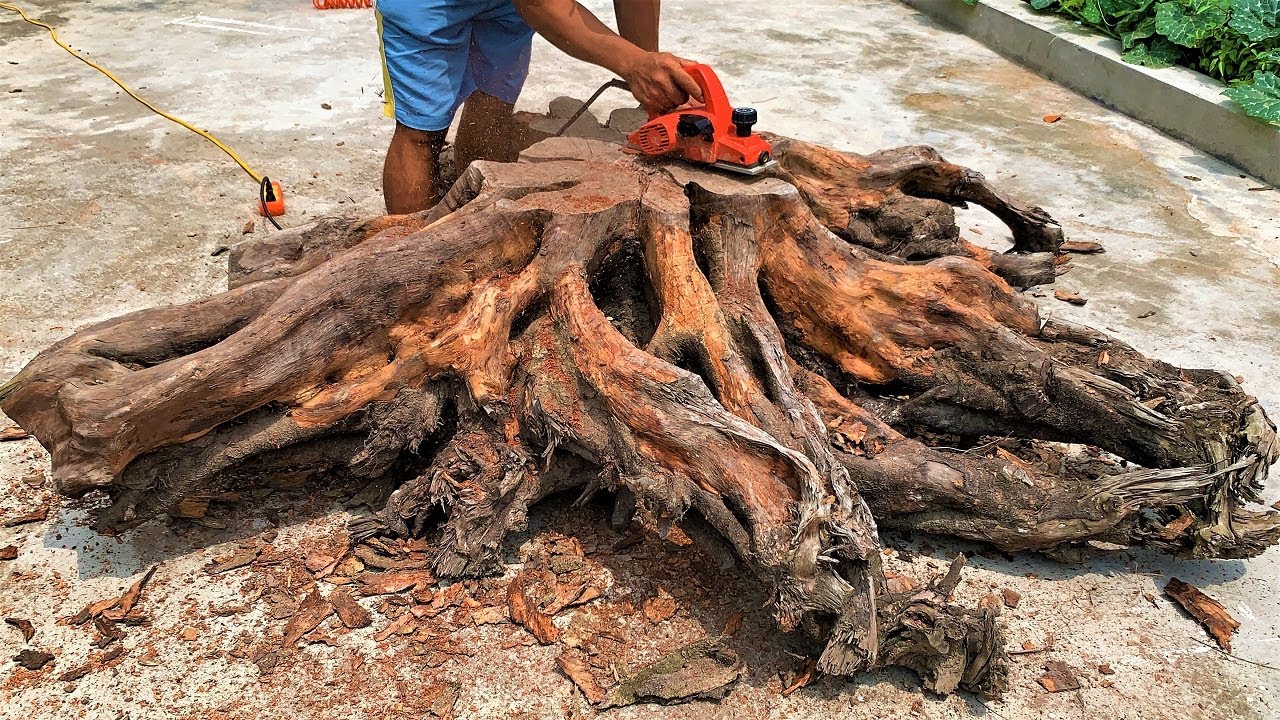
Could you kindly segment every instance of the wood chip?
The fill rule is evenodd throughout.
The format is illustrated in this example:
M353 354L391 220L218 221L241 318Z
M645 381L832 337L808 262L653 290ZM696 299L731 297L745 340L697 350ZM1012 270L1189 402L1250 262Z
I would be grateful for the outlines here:
M30 434L18 426L8 426L0 429L0 442L20 440L30 437Z
M603 593L601 589L584 583L576 585L568 584L558 584L556 597L542 610L549 615L554 616L566 609L582 605L602 597Z
M338 587L329 596L329 601L333 606L341 622L348 628L353 629L367 627L372 623L372 613L356 601L347 590Z
M51 653L29 649L24 649L12 658L17 664L28 670L37 671L41 669L55 658Z
M660 587L658 596L644 600L642 607L642 613L651 623L658 624L671 618L676 612L678 607L674 598Z
M417 586L435 583L435 577L428 571L413 571L378 573L370 573L360 576L360 595L367 596L387 595L403 592Z
M508 608L512 620L524 627L544 646L558 641L560 631L552 622L552 618L538 609L537 604L527 593L527 585L530 579L529 571L521 571L508 586L507 593Z
M0 549L0 561L10 561L16 559L19 553L19 548L15 545L8 545Z
M721 699L727 696L732 687L745 672L745 667L736 654L719 644L719 638L708 638L683 647L661 658L615 686L600 705L600 709L623 706L646 701L671 704L697 699Z
M414 630L416 624L417 618L411 613L406 612L382 630L375 635L375 640L380 642L385 640L393 635L401 635L408 634Z
M1044 652L1052 649L1055 642L1055 636L1051 633L1047 633L1045 641L1042 645L1037 645L1029 641L1024 641L1021 645L1019 649L1008 649L1006 653L1012 656L1017 655L1032 654Z
M808 685L814 678L816 674L816 660L812 658L807 658L803 668L792 683L782 690L782 697L788 697L796 691Z
M477 626L502 623L508 621L507 608L498 606L479 608L470 614L470 619L473 624Z
M1057 300L1078 306L1082 306L1086 304L1088 300L1075 293L1063 290L1054 290L1054 296Z
M1108 663L1102 663L1097 668L1098 672L1103 675L1113 675L1115 672L1111 665Z
M35 630L32 622L26 619L9 617L4 619L5 623L16 628L22 633L24 643L29 642L35 636Z
M605 693L595 681L589 666L576 656L563 652L556 660L557 666L564 675L574 683L591 704L596 705L603 701Z
M8 528L15 527L35 522L43 521L47 518L49 507L43 506L24 515L6 521L2 526Z
M741 628L743 621L743 613L739 612L735 612L727 619L723 632L724 636L731 636L736 635Z
M207 574L216 575L245 567L251 564L258 558L262 551L261 547L251 549L241 550L222 561L216 561L206 568Z
M1022 597L1020 593L1008 588L1000 590L1004 605L1010 609L1017 608Z
M1062 115L1058 114L1050 114L1046 115L1042 118L1044 123L1051 124L1059 122L1063 117Z
M1165 586L1164 591L1207 629L1221 648L1230 654L1232 635L1240 628L1240 623L1230 615L1222 604L1191 585L1176 578L1171 578Z
M1105 247L1096 242L1088 241L1067 241L1062 243L1059 248L1061 252L1083 254L1094 254L1106 252Z
M1160 530L1159 534L1162 538L1171 540L1178 537L1194 523L1194 517L1189 513L1185 513L1176 518L1168 523Z
M913 591L916 587L915 581L911 578L905 575L891 571L885 571L884 575L886 582L886 591L891 594L905 594Z
M59 682L74 682L88 675L94 667L92 663L86 663L60 674L57 678Z
M1072 670L1064 661L1048 661L1044 666L1046 673L1038 679L1039 684L1043 686L1049 693L1077 690L1081 688L1078 678L1074 674Z
M242 229L242 234L250 234L254 232L256 224L254 220L248 220L244 225Z
M315 629L334 611L334 607L328 600L321 597L318 589L313 589L303 600L299 605L296 612L287 624L284 633L284 646L290 648L295 647L302 636Z
M152 565L141 578L133 583L120 597L116 605L103 612L102 616L110 620L119 620L130 614L141 596L143 590L159 566Z
M209 497L193 497L185 497L169 510L169 515L176 518L191 519L203 518L208 513L210 502Z
M188 642L192 642L199 638L200 634L199 629L193 626L187 626L182 629L179 634L179 639Z

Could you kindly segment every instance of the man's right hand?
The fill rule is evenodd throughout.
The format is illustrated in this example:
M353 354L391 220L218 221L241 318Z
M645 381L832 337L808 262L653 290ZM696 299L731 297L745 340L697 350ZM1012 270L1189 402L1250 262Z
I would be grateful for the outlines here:
M641 52L619 72L628 83L635 98L651 113L663 113L668 112L688 102L691 98L700 102L704 99L696 80L682 68L695 63L664 52Z

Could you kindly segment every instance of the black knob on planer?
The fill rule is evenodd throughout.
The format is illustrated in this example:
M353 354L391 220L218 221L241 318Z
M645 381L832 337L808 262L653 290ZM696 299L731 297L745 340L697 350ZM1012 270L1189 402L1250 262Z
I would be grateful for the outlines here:
M733 109L731 117L732 122L736 128L736 132L739 137L746 137L751 135L751 129L758 119L757 111L753 108L749 107L740 107Z
M683 114L677 122L677 134L681 137L690 137L701 136L708 142L712 141L714 134L714 127L710 119L702 115L690 114Z

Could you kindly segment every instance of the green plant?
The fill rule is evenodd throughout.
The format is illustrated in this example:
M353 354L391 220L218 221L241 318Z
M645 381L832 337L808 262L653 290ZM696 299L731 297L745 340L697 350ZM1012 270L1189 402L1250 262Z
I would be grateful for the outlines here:
M1280 126L1280 0L1026 0L1034 10L1060 14L1120 40L1126 62L1157 68L1179 64L1202 72L1229 85L1224 92L1248 115ZM977 0L962 0L968 4L976 4Z

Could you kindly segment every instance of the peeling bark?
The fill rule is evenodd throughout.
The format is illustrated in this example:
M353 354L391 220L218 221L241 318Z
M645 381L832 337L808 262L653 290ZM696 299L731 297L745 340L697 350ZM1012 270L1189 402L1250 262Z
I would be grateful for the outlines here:
M145 310L83 329L40 354L0 391L0 407L51 451L56 485L67 496L102 489L112 500L99 525L117 531L171 510L187 497L280 478L332 474L391 481L395 488L380 516L353 526L353 535L439 533L432 571L442 578L491 572L506 534L524 526L529 507L556 491L611 492L667 523L698 515L774 593L773 611L782 630L804 629L826 639L818 670L839 675L892 665L912 668L933 691L1000 692L1006 658L994 613L951 604L961 565L923 589L891 593L879 563L881 525L982 541L1008 551L1053 549L1093 541L1152 546L1198 557L1251 557L1277 541L1280 514L1248 509L1277 453L1273 425L1230 375L1170 367L1094 330L1040 318L1035 306L1011 287L1052 279L1062 231L1044 211L1009 199L972 171L947 163L929 148L907 148L860 156L775 137L778 177L740 179L624 154L615 146L578 139L544 140L510 164L474 162L432 212L362 221L327 219L233 248L229 291L194 303ZM958 239L952 205L981 204L1010 226L1013 252L998 256Z

